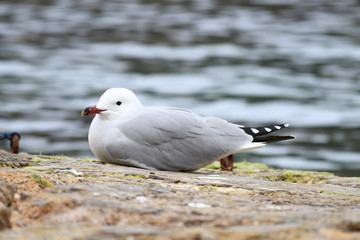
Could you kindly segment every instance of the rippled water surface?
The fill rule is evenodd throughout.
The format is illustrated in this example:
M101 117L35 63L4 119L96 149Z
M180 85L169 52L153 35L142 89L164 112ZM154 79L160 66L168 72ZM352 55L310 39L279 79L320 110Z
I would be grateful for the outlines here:
M296 135L297 140L269 145L264 148L238 155L237 159L265 163L273 167L331 171L341 175L360 176L360 3L356 1L303 1L299 0L247 1L179 1L175 0L163 1L112 1L94 0L12 1L0 1L0 132L16 130L22 133L21 150L30 153L57 154L85 157L93 157L87 143L87 132L91 118L80 118L80 112L84 107L96 104L101 94L109 87L125 87L134 90L146 105L170 105L189 109L203 115L215 115L237 123L256 125L289 122L292 128L284 132ZM0 147L8 150L8 142L0 142Z

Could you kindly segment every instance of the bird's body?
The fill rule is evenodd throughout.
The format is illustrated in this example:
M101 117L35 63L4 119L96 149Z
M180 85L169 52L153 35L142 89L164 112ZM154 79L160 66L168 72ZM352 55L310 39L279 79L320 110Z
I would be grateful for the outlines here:
M230 155L247 150L264 146L265 142L255 142L256 134L261 132L255 128L248 128L235 124L230 123L222 119L214 117L204 117L183 109L166 107L145 107L130 90L119 88L114 88L106 91L102 96L97 106L88 108L83 111L83 115L97 113L91 124L89 131L89 144L92 151L99 159L105 162L151 169L178 171L193 171ZM287 126L280 125L273 129L277 130Z

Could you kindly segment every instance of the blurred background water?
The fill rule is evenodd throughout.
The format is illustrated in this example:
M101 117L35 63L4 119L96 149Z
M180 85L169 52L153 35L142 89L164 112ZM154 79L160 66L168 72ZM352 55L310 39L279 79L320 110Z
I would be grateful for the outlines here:
M91 118L80 118L80 112L85 107L96 104L101 94L109 87L125 87L134 90L146 105L170 105L189 109L203 115L213 115L235 122L252 126L288 122L292 127L282 134L294 134L297 140L279 143L238 155L237 160L265 163L272 167L330 171L339 175L360 176L360 1L353 0L333 1L269 0L204 0L190 1L168 0L131 0L126 1L104 0L0 0L0 133L15 130L22 133L21 150L29 153L58 154L82 157L93 157L87 142L87 133ZM8 142L2 141L0 148L8 149Z

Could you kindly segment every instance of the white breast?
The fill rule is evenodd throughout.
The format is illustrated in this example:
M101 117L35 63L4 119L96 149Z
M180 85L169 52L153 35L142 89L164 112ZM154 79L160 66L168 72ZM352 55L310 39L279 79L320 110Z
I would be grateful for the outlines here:
M106 140L109 136L111 129L111 127L103 121L100 120L98 115L96 115L91 124L89 130L88 138L91 151L93 152L95 156L101 160L110 159L111 157L107 151L106 148Z

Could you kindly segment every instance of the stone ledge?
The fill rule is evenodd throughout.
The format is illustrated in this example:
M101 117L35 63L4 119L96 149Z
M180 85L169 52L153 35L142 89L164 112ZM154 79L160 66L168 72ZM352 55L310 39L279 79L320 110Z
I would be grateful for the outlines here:
M0 239L120 239L130 237L137 239L360 239L360 178L342 178L325 173L284 170L272 170L261 164L242 163L232 172L225 172L215 169L216 165L191 173L182 173L147 170L101 163L91 159L77 159L61 156L47 156L22 154L16 155L1 153L0 158L0 181L3 187L7 183L12 184L14 193L2 206L12 213L2 218L12 224L3 227L8 229L0 232Z

